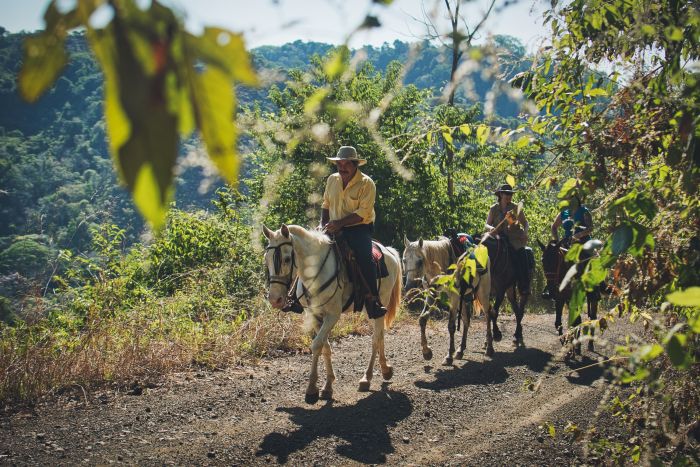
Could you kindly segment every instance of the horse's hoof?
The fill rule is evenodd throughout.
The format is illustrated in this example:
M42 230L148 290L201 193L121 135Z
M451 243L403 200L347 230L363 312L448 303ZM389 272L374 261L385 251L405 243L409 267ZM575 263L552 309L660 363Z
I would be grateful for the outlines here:
M433 353L431 348L428 348L426 352L425 350L423 353L423 358L426 360L431 360L433 357Z
M316 392L314 393L308 394L310 393L305 394L305 402L309 404L315 404L319 399L319 394L320 393Z
M328 401L333 400L333 391L331 390L322 390L320 393L320 399Z
M594 352L594 344L592 340L588 342L587 347L588 351Z
M518 337L514 337L513 340L513 345L517 347L522 346L524 346L524 341L522 337L522 336Z
M493 340L497 342L500 342L502 339L502 332L498 329L494 329L493 332Z
M370 389L370 382L368 381L360 381L358 389L359 392L368 392Z
M462 351L458 351L455 355L455 359L460 360L462 360L464 355L464 352Z
M442 363L443 365L448 366L453 364L453 360L452 357L448 357L450 356L446 357L445 357Z
M560 324L559 326L556 326L559 336L562 336L563 334L563 328Z
M576 344L574 348L575 355L581 355L581 346L580 344Z
M383 379L388 381L389 380L393 377L393 372L394 374L393 368L391 365L387 365L386 371L382 370L382 373Z
M492 357L493 356L495 352L494 353L494 348L491 346L487 346L486 353L486 354L488 357Z

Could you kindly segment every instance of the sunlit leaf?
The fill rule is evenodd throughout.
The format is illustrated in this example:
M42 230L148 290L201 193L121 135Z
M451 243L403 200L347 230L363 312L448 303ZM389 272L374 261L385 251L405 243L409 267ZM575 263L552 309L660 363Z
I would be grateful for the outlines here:
M330 89L326 88L319 88L309 97L306 100L304 104L304 113L307 115L312 115L316 113L320 108L323 101L330 91Z
M347 67L346 59L348 52L347 48L341 47L333 52L329 58L324 64L323 68L329 80L333 80L342 75L345 71Z
M234 184L237 179L239 164L239 159L236 152L237 129L233 121L233 115L235 108L235 96L229 79L226 74L216 69L212 68L197 76L195 92L200 129L209 155L220 173L229 183Z
M653 360L663 353L664 350L662 346L658 344L647 344L639 348L638 354L639 358L643 361L647 362Z
M477 141L480 145L484 145L487 141L489 136L490 130L489 126L483 125L479 125L477 128L476 135Z
M26 39L24 44L25 56L23 64L19 74L19 89L23 98L30 102L34 102L51 86L67 63L67 55L64 49L64 42L55 36L43 34L35 37L30 37Z
M474 255L476 260L479 264L481 268L487 267L488 261L488 250L486 246L482 244L475 246Z
M466 136L470 136L472 132L471 126L468 124L463 124L459 126L460 131Z
M569 178L563 185L558 194L558 199L563 199L567 198L573 194L578 186L579 182L576 178Z
M666 296L666 300L677 306L696 307L700 306L700 287L696 286L682 290L676 291Z

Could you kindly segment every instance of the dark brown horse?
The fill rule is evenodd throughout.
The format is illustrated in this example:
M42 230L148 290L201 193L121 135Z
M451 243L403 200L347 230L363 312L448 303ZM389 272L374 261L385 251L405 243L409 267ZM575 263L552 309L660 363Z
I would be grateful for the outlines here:
M555 327L560 335L563 335L562 316L562 312L565 305L568 304L572 294L571 283L567 283L565 287L560 290L560 286L564 278L574 263L565 259L568 250L565 246L562 241L551 240L546 246L538 241L539 246L542 250L542 263L548 289L555 306ZM599 291L595 291L586 293L587 313L589 319L597 319L597 305L600 298ZM574 349L576 353L580 354L580 343L576 343ZM580 314L572 326L577 326L581 324ZM589 339L588 346L589 350L593 351L593 341ZM582 259L588 257L589 253L584 250L581 255ZM576 337L580 336L578 330ZM580 268L577 274L581 272ZM592 336L593 330L590 331Z
M513 340L514 344L519 345L523 344L522 321L529 295L516 296L516 274L512 249L503 235L489 236L482 243L487 246L491 267L491 295L495 295L495 300L491 315L493 330L493 340L500 341L503 335L497 325L497 321L499 309L506 295L510 302L516 318L516 328ZM528 276L532 278L532 268ZM474 240L479 241L478 236Z

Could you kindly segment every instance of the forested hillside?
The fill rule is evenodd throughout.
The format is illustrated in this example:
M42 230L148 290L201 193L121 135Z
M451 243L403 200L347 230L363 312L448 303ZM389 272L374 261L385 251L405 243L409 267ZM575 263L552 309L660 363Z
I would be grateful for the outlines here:
M50 269L38 265L47 263L62 249L84 254L91 251L90 228L105 223L112 223L125 230L125 244L132 244L144 230L144 224L133 208L132 202L117 181L108 152L102 109L102 76L98 66L88 50L84 34L74 34L68 38L67 50L71 57L68 67L51 90L35 104L28 104L20 98L17 88L17 77L22 61L22 43L27 34L11 34L3 29L0 33L0 106L4 109L0 116L0 151L2 202L0 209L0 274L11 275L18 272L25 278L41 277L44 282ZM310 70L313 57L324 57L333 49L330 45L298 41L278 47L265 46L251 51L257 70L274 78L261 87L239 89L241 109L254 108L271 111L287 104L270 97L270 90L283 92L294 70ZM203 160L201 145L195 137L183 145L177 181L176 207L187 210L210 208L214 191L223 184L213 173L202 183L202 175L208 168ZM426 42L422 45L417 61L404 77L404 83L429 92L420 96L426 103L438 98L440 90L449 80L450 72L446 52ZM384 74L392 61L406 62L410 45L397 41L379 48L365 47L366 63L378 74ZM499 38L510 75L527 68L522 47L514 38ZM513 117L518 107L506 97L501 97L496 109L500 115ZM477 77L474 89L480 101L493 84ZM244 135L243 152L249 152L256 144ZM253 159L245 171L257 171ZM27 262L24 255L28 255L36 259ZM467 102L463 92L459 100Z

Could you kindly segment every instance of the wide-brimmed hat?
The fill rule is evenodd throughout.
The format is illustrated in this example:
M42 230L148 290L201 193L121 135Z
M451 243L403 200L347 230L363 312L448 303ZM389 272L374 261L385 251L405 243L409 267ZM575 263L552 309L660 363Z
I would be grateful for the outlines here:
M327 157L328 160L335 162L343 160L352 161L358 161L359 166L366 164L366 159L358 158L357 152L355 148L351 146L341 146L338 151L336 157Z
M509 184L503 184L495 191L494 192L495 195L498 195L500 193L505 193L512 194L517 190L513 190L512 186Z

